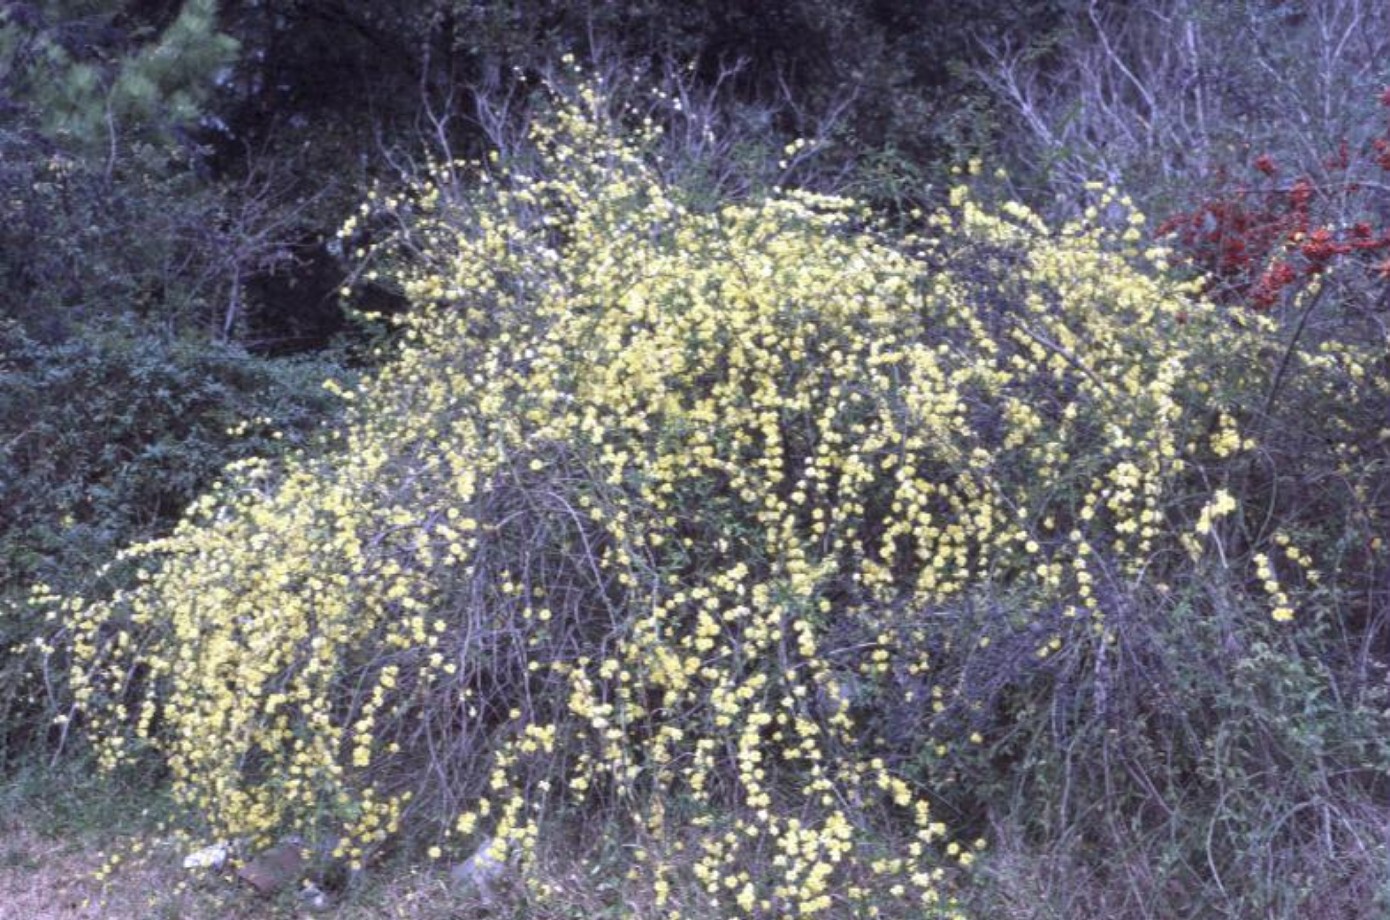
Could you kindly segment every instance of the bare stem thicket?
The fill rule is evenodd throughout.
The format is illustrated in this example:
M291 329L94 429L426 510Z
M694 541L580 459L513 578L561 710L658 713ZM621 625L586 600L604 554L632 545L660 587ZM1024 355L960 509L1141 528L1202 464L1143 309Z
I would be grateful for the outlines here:
M1019 130L1011 133L1008 152L1035 180L1056 191L1058 200L1074 202L1083 183L1097 180L1141 190L1158 201L1256 153L1269 152L1310 169L1317 166L1345 140L1354 143L1366 129L1375 94L1390 74L1390 6L1365 0L1322 0L1300 5L1171 0L1135 5L1089 1L1047 43L1026 45L1005 41L984 44L986 64L978 74L1012 114Z

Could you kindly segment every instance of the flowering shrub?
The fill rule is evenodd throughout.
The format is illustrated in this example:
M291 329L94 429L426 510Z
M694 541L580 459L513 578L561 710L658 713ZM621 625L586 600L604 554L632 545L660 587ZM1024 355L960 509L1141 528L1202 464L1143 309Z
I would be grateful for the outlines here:
M1156 232L1192 265L1206 273L1209 294L1221 302L1269 313L1280 322L1270 341L1269 380L1246 399L1247 426L1261 441L1262 471L1245 477L1246 504L1259 507L1274 526L1303 532L1305 549L1321 557L1315 568L1336 572L1343 610L1379 606L1379 534L1386 525L1385 472L1390 455L1390 380L1386 376L1384 314L1390 290L1390 225L1384 178L1390 173L1390 88L1378 93L1383 121L1357 145L1342 141L1331 155L1290 181L1287 168L1268 153L1257 156L1252 164L1256 179L1230 187L1220 176L1222 188L1192 211L1167 220Z
M1165 275L1162 251L1139 252L1140 215L1111 230L1087 218L1054 231L1016 203L987 214L960 187L922 235L891 240L855 202L794 192L698 211L658 180L640 151L651 134L624 138L592 87L559 98L555 115L534 128L535 172L482 172L472 193L448 180L462 165L363 207L399 217L401 233L381 246L417 310L402 319L399 357L358 389L336 387L355 408L324 454L235 464L170 537L131 550L141 582L103 601L63 601L76 633L74 688L106 764L150 752L168 764L179 796L221 837L267 838L293 828L358 862L403 833L437 833L440 849L463 852L480 836L526 867L548 821L601 818L634 846L629 880L647 891L653 910L768 916L951 912L950 876L983 846L951 839L911 771L915 751L980 746L963 685L944 679L959 636L996 649L1017 673L1061 654L1112 666L1125 593L1218 552L1221 523L1240 511L1223 477L1252 446L1227 403L1262 380L1260 318L1235 323ZM1287 560L1266 555L1246 561L1265 624L1297 618L1297 598L1279 582ZM954 707L967 715L949 734L931 717ZM890 700L900 734L874 711Z
M1381 187L1377 177L1390 173L1390 130L1389 126L1354 155L1346 141L1322 164L1329 176L1321 180L1305 174L1290 181L1281 177L1283 170L1270 154L1257 155L1251 166L1260 176L1252 183L1221 190L1189 212L1176 215L1159 226L1157 236L1172 238L1181 254L1206 273L1214 284L1212 294L1220 300L1247 304L1257 309L1268 309L1281 301L1286 290L1297 290L1346 257L1357 257L1383 281L1390 277L1390 227L1383 224L1385 214L1358 214L1354 220L1343 220L1337 212L1347 199L1362 198L1363 184ZM1390 110L1389 88L1380 97L1381 104Z

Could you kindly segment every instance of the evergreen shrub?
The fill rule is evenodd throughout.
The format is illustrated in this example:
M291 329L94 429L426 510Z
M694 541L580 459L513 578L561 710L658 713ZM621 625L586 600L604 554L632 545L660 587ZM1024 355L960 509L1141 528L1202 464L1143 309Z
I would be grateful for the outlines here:
M167 532L190 503L236 458L277 455L312 440L338 403L317 384L334 364L330 359L293 361L256 358L235 347L171 340L113 325L57 344L38 341L15 322L0 323L0 519L0 688L5 700L0 726L0 766L28 756L48 756L62 747L68 731L49 723L69 708L62 654L65 625L27 602L32 589L103 595L120 585L126 567L109 565L123 547Z

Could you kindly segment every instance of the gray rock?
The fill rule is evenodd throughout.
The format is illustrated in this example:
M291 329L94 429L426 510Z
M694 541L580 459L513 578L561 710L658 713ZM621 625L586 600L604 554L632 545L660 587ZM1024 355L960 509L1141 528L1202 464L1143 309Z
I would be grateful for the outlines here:
M463 862L455 865L450 869L450 878L452 886L460 890L475 889L484 904L491 905L495 900L499 889L510 873L510 867L506 862L495 857L491 851L494 841L487 837L473 855Z
M297 886L308 870L308 861L302 840L297 837L288 837L249 861L238 870L237 877L250 885L262 896L273 896L293 885Z

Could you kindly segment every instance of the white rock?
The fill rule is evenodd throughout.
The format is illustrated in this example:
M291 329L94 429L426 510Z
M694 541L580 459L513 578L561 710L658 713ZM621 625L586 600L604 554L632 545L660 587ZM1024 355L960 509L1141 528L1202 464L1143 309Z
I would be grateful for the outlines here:
M326 910L329 906L328 896L312 882L306 882L297 895L301 904L308 909L316 911Z
M183 868L188 869L207 869L220 870L226 863L230 855L230 845L224 842L220 842L203 848L188 855L183 862Z

